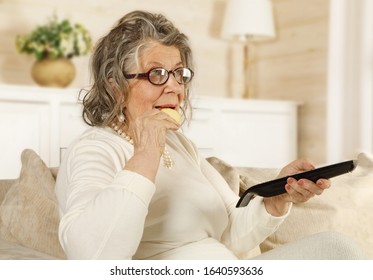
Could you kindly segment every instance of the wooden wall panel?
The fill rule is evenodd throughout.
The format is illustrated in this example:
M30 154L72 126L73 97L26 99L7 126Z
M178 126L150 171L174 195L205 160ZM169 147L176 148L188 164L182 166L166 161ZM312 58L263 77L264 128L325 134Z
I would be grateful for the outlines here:
M225 4L224 0L194 0L182 1L166 0L162 1L154 0L130 1L117 0L97 1L84 0L80 1L70 0L61 1L57 0L0 0L0 83L35 85L28 73L33 62L32 58L26 55L16 53L14 42L16 35L30 32L38 25L42 24L55 13L61 18L68 18L73 22L79 22L85 25L90 31L95 42L111 28L119 18L128 12L137 9L142 9L154 12L159 12L164 14L175 23L175 25L189 37L193 48L196 62L196 95L226 96L226 73L224 69L224 55L228 44L219 37L222 15L224 11ZM86 85L89 81L88 76L88 57L84 58L72 58L76 65L78 75L70 87L80 87Z
M276 17L276 24L277 34L274 40L255 45L255 56L252 67L255 78L255 88L257 97L265 99L284 99L297 101L300 105L299 116L299 156L310 158L316 163L321 163L325 162L326 146L326 140L325 136L326 128L327 72L328 28L329 1L321 0L272 0Z

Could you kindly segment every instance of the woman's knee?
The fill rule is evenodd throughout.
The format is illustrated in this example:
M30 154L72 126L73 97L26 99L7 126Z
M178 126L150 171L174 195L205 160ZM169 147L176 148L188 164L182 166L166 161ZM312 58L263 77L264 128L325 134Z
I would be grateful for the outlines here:
M318 243L321 250L325 252L325 257L331 259L366 259L367 257L360 245L355 241L351 238L344 234L337 232L327 231L329 232L323 232L310 236L319 241L315 243Z
M274 249L256 257L255 259L288 259L311 260L350 260L367 259L366 255L358 244L354 240L343 234L335 232L322 232L320 233L314 234L278 247Z

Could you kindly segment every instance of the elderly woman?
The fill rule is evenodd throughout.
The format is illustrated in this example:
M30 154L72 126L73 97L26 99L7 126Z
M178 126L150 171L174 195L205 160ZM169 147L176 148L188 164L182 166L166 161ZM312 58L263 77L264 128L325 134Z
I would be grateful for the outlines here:
M139 11L134 11L124 16L110 32L97 43L92 59L93 85L85 96L83 115L85 121L93 127L84 132L69 148L60 167L56 188L61 217L59 236L63 248L70 259L234 259L253 248L274 232L288 214L293 202L303 202L320 193L331 185L328 180L320 180L316 183L303 179L299 180L289 179L285 194L270 198L255 197L246 207L236 208L238 197L219 174L199 153L193 143L178 131L180 122L162 110L182 111L185 118L185 110L189 103L189 89L193 76L192 54L187 37L162 15ZM297 160L285 167L279 176L289 175L314 168L307 160ZM281 253L273 256L281 258Z

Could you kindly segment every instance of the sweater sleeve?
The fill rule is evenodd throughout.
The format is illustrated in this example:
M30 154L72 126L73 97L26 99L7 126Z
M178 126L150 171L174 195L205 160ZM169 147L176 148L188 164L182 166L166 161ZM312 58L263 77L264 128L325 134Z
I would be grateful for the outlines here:
M286 215L279 217L271 216L266 210L264 205L263 198L259 197L254 198L247 207L236 208L235 206L239 198L231 189L219 173L203 158L201 158L201 169L206 177L219 193L226 207L229 218L229 223L220 240L237 255L240 255L248 252L257 246L267 237L274 232L287 216L290 212L290 208Z
M78 144L70 150L59 171L56 187L57 196L60 205L61 217L59 232L60 243L69 259L131 259L136 251L141 239L149 203L155 191L155 186L150 180L134 172L123 170L124 160L116 149L105 143L91 143Z

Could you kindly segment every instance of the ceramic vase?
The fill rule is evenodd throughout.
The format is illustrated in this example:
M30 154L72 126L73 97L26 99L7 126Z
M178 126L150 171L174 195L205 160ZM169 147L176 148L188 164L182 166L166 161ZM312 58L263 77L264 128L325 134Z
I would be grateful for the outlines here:
M45 59L38 61L33 64L31 71L32 77L36 83L42 86L49 87L66 87L74 80L76 72L75 71L75 67L73 63L69 59L65 58L57 58L55 59Z

